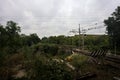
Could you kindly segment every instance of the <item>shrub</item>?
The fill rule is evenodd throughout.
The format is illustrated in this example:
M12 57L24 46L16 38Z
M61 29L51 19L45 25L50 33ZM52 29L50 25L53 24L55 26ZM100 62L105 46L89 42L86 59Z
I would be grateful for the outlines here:
M30 80L73 80L73 77L71 72L67 66L63 63L59 63L53 60L42 55L40 55L39 58L37 58L34 60L28 63L27 63L26 67L29 68L25 71L27 71L27 79Z
M74 55L68 56L71 58L71 62L70 63L74 66L79 69L80 68L84 67L84 66L86 63L88 59L88 57L83 55L76 54L72 54Z
M46 54L50 54L54 56L58 53L58 49L59 49L58 45L52 44L39 44L32 46L32 47L34 51L33 53L39 52L42 53Z

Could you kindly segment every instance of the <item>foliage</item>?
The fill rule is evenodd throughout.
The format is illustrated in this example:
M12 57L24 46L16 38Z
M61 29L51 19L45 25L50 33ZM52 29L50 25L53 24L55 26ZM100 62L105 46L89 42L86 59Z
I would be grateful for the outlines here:
M80 37L77 35L73 36L53 36L46 38L48 37L45 37L41 39L41 43L58 44L61 45L68 45L72 47L82 47L82 39L81 35ZM85 49L89 50L98 49L102 47L108 47L109 45L108 40L108 36L106 35L85 35L84 38L84 43Z
M109 45L108 39L109 39L107 35L105 35L93 36L87 35L89 36L85 36L85 41L84 45L85 43L85 48L87 48L89 50L97 50L103 47L108 47Z
M27 45L29 44L24 44L24 42L26 43L28 41L28 37L30 38L29 41L33 43L33 44L30 45L36 44L40 41L39 36L38 38L37 34L32 34L29 36L25 39L26 35L24 38L22 35L20 35L21 30L17 23L16 23L12 21L8 21L6 25L5 26L1 25L0 26L0 80L12 80L12 76L14 73L12 72L16 72L12 70L13 67L19 64L22 64L24 59L24 58L28 57L28 53L26 52L25 51L26 55L27 56L23 55L25 56L21 55L18 55L19 52L20 54L20 49L23 47L29 46Z
M40 38L38 37L36 33L32 33L34 34L31 34L28 36L24 34L21 35L22 45L25 46L30 46L34 44L36 44L40 42Z
M84 63L85 65L88 59L88 57L83 55L75 54L73 54L67 57L71 59L70 63L75 67L79 69L81 68L81 70L83 65L84 67Z
M33 61L29 62L26 64L27 70L27 76L28 76L26 80L28 79L29 80L72 80L72 73L71 72L64 63L59 63L49 58L42 55L41 55Z
M20 42L20 35L19 37L20 27L16 25L18 24L12 21L8 21L5 27L4 28L1 24L0 29L0 41L1 45L0 43L0 49L7 48L8 53L16 52L18 48L20 48L21 43Z
M1 53L5 53L3 52L8 53L17 53L17 52L21 47L26 46L30 46L34 44L38 44L36 43L40 42L40 38L36 35L38 34L33 33L35 34L29 34L31 35L27 36L24 34L20 35L21 30L17 23L16 23L12 21L8 21L6 25L7 26L0 25L0 49Z
M104 20L104 22L107 27L108 34L110 38L111 47L114 48L115 44L119 51L120 47L120 44L119 46L120 42L120 35L119 37L120 33L120 6L118 6L116 10L115 8L115 12L112 13L111 17L108 17L108 19Z
M32 47L34 51L33 53L39 52L37 53L49 54L54 56L59 53L58 52L59 49L58 45L54 44L44 44L38 43L40 44L34 45Z
M17 68L14 68L18 65L21 65L23 63L24 57L22 54L6 54L8 55L4 56L4 59L2 58L3 59L1 64L0 65L0 80L13 80L13 75L17 73L17 69L16 71Z

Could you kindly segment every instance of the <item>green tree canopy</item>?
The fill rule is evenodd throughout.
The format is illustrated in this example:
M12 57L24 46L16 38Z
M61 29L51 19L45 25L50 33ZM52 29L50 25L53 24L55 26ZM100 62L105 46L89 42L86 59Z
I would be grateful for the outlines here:
M120 44L119 46L120 42L120 6L118 6L116 10L115 8L115 12L112 13L111 17L108 17L108 19L104 20L104 22L107 27L108 34L110 37L110 41L112 48L116 45L118 49L119 47L120 49Z
M14 53L20 48L24 46L31 46L33 44L38 44L36 43L40 42L40 38L37 36L38 35L34 33L29 35L29 36L24 35L26 34L22 34L20 35L21 30L17 23L16 23L12 21L8 21L6 24L6 26L4 26L0 24L0 49L3 49L4 48L8 50L2 50L5 51L9 51L6 53Z

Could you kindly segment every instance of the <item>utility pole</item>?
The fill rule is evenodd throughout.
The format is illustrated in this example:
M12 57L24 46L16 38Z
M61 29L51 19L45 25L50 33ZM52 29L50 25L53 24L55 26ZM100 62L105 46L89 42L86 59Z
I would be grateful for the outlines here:
M81 38L80 40L81 36L80 38L81 34L82 33L82 47L81 47L83 51L84 49L84 32L82 32L80 31L80 23L79 26L79 46L80 48Z
M84 50L84 31L82 34L82 50Z
M84 31L82 27L82 50L84 50Z
M79 35L79 49L80 47L80 41L81 43L80 37L81 39L80 35L81 31L80 30L80 23L79 25L79 29L78 27Z

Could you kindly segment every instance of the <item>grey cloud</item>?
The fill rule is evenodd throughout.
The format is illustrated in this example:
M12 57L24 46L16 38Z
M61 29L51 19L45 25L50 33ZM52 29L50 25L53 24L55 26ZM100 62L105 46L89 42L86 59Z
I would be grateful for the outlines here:
M77 30L79 22L82 25L80 26L86 28L91 27L87 25L93 25L96 23L100 23L111 14L120 3L120 0L58 0L33 0L0 0L0 23L4 24L6 21L11 20L15 21L15 22L19 23L22 29L22 33L28 34L33 33L37 33L40 37L47 36L65 34L66 36L70 29L76 28ZM105 32L105 28L102 28L102 29L90 31L87 33L99 33L103 34ZM103 25L104 24L100 25L103 26ZM87 26L89 27L86 27Z

